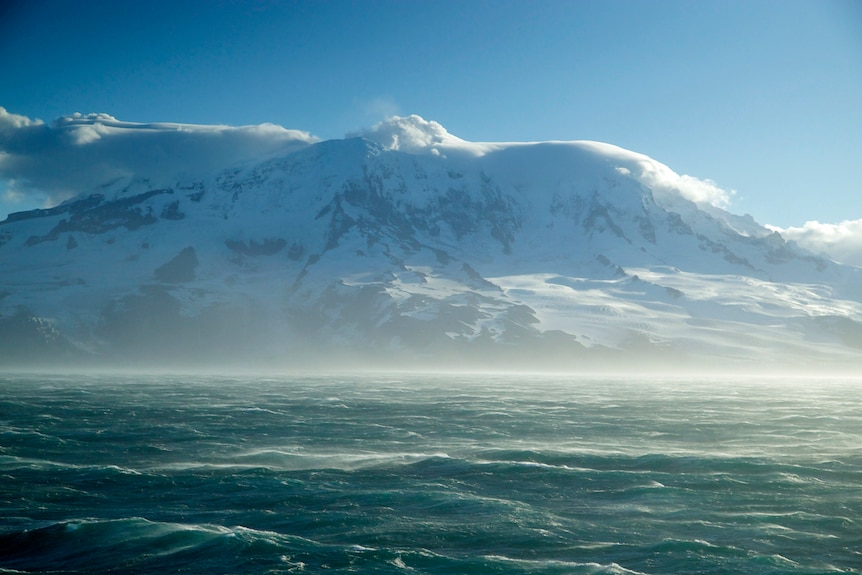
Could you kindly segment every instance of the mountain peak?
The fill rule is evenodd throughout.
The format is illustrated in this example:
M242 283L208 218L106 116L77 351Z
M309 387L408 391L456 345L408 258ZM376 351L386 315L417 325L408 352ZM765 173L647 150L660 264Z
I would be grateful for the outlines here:
M441 147L463 147L469 143L451 134L439 122L426 120L418 115L414 114L407 117L393 116L382 121L370 128L359 132L359 136L379 144L389 149L412 153L420 153L424 152L439 155Z

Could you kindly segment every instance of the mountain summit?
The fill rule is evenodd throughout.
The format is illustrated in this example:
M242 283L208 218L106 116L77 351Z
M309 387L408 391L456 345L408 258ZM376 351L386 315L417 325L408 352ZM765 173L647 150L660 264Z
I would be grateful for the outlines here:
M7 365L50 360L150 365L336 366L587 368L620 368L620 362L736 366L791 363L795 366L852 365L862 359L862 279L859 268L840 265L803 250L752 220L726 212L727 195L711 183L679 174L646 156L598 142L472 143L449 134L440 124L412 116L392 119L346 139L303 143L274 155L182 180L150 172L121 177L54 207L13 214L0 224L0 358Z

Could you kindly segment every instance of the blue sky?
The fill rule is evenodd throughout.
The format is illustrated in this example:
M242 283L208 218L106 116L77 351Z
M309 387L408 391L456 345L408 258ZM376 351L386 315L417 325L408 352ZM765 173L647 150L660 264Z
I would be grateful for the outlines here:
M471 141L599 140L647 154L681 173L712 181L733 192L730 212L751 213L759 222L788 228L813 220L825 223L862 220L862 103L862 3L855 0L647 0L317 2L153 0L146 2L8 0L0 5L0 105L13 115L48 121L77 112L109 114L121 121L240 125L273 123L328 139L371 125L389 115L417 114L440 123L452 134ZM12 169L0 170L0 214L38 206L46 199L35 186L23 187ZM11 145L0 125L0 166Z

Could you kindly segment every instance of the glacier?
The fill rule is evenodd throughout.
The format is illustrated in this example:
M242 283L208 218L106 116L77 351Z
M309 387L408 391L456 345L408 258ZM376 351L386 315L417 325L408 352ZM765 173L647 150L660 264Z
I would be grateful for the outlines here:
M118 176L53 207L10 214L0 225L0 361L4 366L83 365L158 367L182 366L303 368L578 369L854 369L862 358L862 269L812 253L747 217L727 212L727 195L711 183L680 175L647 156L598 142L474 143L450 135L440 124L411 116L391 119L342 140L300 141L276 153L187 177L152 172Z

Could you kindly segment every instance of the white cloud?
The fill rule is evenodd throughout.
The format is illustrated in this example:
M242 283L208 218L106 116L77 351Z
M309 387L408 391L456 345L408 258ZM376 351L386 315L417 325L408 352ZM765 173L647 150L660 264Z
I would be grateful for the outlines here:
M641 170L641 180L653 189L657 200L670 200L666 196L667 192L676 192L684 198L701 205L711 205L725 210L731 204L731 197L736 192L723 190L714 181L707 179L701 179L686 175L679 175L668 167L650 158L643 156L639 163Z
M816 253L822 253L839 262L858 266L862 266L862 219L844 221L838 224L830 224L813 221L808 221L801 227L780 228L775 226L766 226L769 228L780 233L785 239L794 241L804 248Z
M43 125L43 123L40 119L32 120L24 116L7 112L6 108L0 107L0 137L4 136L4 131L17 128L23 128L36 125Z
M307 133L271 124L234 127L230 126L163 123L144 124L121 121L107 114L76 114L60 118L50 124L8 112L0 106L0 177L18 199L27 196L54 203L120 176L139 175L150 177L198 176L240 162L303 147L318 140Z
M697 203L706 203L721 208L729 207L734 190L729 192L721 188L713 181L709 179L701 179L686 175L680 175L675 185L685 197Z
M452 135L440 124L434 121L428 121L415 114L405 117L393 116L381 122L370 128L348 135L362 137L379 144L387 148L412 153L424 153L440 154L438 147L457 146L467 144L463 140Z

